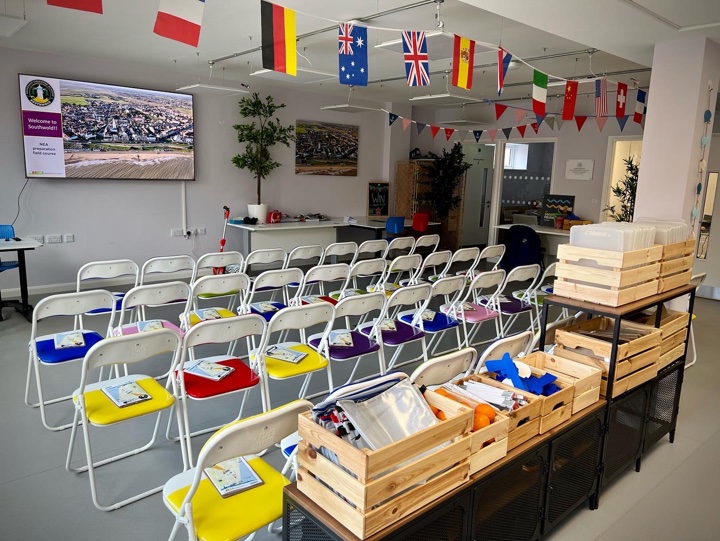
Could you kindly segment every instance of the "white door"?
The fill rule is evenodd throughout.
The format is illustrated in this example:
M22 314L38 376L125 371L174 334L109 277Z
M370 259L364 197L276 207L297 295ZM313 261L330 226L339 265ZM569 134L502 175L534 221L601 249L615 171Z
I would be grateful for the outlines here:
M490 210L494 168L494 159L495 145L488 145L471 143L463 145L466 160L472 166L468 169L464 197L464 209L461 245L466 246L487 245L490 223Z

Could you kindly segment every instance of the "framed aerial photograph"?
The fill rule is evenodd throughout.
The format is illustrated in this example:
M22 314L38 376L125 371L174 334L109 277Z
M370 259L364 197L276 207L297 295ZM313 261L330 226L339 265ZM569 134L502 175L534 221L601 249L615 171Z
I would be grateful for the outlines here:
M296 124L296 155L295 174L300 175L357 176L359 130L358 126L313 121L298 120Z

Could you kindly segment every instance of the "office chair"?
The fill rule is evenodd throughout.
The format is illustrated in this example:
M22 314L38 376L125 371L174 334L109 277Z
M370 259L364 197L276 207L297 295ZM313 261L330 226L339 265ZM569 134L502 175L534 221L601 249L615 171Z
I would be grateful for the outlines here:
M0 240L4 242L5 239L11 239L15 237L15 233L14 229L12 225L4 224L0 224ZM18 261L5 261L3 262L0 258L0 273L20 267ZM3 321L2 310L2 296L0 290L0 321Z

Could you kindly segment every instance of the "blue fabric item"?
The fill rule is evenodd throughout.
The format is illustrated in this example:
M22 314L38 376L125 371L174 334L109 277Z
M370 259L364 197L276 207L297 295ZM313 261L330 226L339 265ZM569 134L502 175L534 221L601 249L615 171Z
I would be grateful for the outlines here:
M36 341L36 349L38 357L41 362L48 364L55 364L83 358L89 349L104 338L96 332L83 330L83 337L85 341L85 346L79 347L56 349L55 346L54 336L51 336L47 339Z
M506 351L501 360L488 360L484 363L489 372L493 372L498 374L498 380L511 379L514 387L527 391L529 390L524 379L520 377L516 366L512 360L511 356Z
M423 329L428 332L433 333L456 327L459 325L457 320L441 312L436 312L432 321L423 321ZM413 316L412 314L405 314L400 317L401 320L409 324L412 322Z
M547 373L540 377L533 377L524 379L527 385L527 390L532 393L538 395L543 395L544 387L553 383L556 381L557 377L551 374Z
M397 235L403 233L405 226L405 216L392 216L387 219L386 224L386 232Z

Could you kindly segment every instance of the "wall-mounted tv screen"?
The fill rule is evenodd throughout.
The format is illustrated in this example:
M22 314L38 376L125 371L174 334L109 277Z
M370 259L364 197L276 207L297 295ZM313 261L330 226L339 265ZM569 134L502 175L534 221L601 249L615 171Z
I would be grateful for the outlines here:
M195 180L193 99L191 95L28 75L19 75L26 173L28 177L159 180Z

